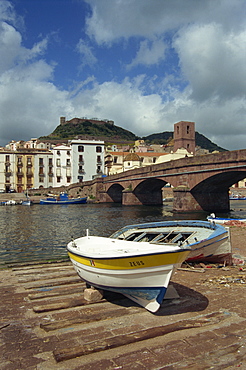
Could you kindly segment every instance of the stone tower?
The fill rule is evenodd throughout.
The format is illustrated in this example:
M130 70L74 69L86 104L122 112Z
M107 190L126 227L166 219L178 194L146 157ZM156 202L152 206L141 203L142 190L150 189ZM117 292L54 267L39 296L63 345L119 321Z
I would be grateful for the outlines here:
M180 121L180 122L174 124L174 152L181 148L185 148L188 152L193 154L194 156L195 154L195 123L193 122L184 121Z

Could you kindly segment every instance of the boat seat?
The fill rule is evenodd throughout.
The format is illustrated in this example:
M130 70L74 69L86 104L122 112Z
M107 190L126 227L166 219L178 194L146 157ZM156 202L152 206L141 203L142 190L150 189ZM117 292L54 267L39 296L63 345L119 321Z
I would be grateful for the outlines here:
M158 242L163 239L164 235L165 234L162 233L158 234L158 235L154 237L155 238L151 240L150 243L154 243Z
M179 241L179 240L183 238L182 234L180 233L178 234L169 242L174 243L175 243Z

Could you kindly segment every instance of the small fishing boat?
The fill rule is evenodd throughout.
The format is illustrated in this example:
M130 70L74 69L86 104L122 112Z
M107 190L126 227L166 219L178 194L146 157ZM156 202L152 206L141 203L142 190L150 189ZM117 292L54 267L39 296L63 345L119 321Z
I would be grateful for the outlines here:
M217 246L225 242L228 238L228 232L223 226L212 224L206 221L168 221L126 226L107 238L87 235L71 241L67 246L69 256L79 276L90 285L100 289L121 293L153 313L159 309L165 295L169 282L174 271L185 260L193 260L202 255L212 254Z
M233 194L229 195L229 200L246 200L246 197L239 194Z
M227 226L236 226L242 224L246 224L246 219L240 218L230 218L216 217L214 213L207 217L208 222L209 221L218 224L223 224Z
M24 200L21 202L21 205L28 206L30 206L32 203L30 199L28 198Z
M87 197L77 198L69 198L68 194L66 193L62 193L58 196L51 196L45 199L41 199L40 202L40 204L44 205L57 204L85 204L87 201Z

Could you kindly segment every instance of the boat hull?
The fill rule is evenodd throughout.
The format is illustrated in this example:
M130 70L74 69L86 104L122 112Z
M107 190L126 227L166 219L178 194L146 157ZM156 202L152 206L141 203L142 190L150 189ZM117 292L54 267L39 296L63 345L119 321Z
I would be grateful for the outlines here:
M42 199L40 200L40 204L45 205L51 205L58 204L56 205L73 204L83 204L87 203L87 198L79 198L75 199L64 200L50 199Z
M136 255L104 258L86 257L74 250L73 246L73 242L68 244L68 253L76 271L81 278L89 284L97 288L111 291L123 294L135 302L152 312L157 312L164 297L171 277L175 268L181 264L189 253L189 249L175 249L172 251L168 251L156 253L149 253ZM83 241L83 248L86 248L86 244L94 243L96 245L106 241L110 250L113 239L94 237L87 238L85 237L78 239ZM120 241L120 247L127 246L134 242Z

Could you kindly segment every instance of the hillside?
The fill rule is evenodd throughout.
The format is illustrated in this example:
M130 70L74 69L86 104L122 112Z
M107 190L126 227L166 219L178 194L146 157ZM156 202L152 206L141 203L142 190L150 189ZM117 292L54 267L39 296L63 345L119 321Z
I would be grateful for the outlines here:
M89 120L82 123L76 124L76 125L71 122L65 123L67 124L57 126L53 132L47 136L43 136L38 139L45 141L58 142L70 140L76 138L87 139L87 140L91 138L99 140L103 140L107 143L131 143L140 138L133 133L118 126L113 125L109 123L99 124L91 122ZM149 144L156 144L165 145L169 143L173 138L173 132L167 131L160 133L152 134L142 138ZM195 134L196 145L211 152L216 150L219 151L223 151L227 150L218 146L203 135L197 132Z
M149 135L142 138L147 142L145 143L153 144L167 145L173 138L173 132L167 131L166 132L158 133ZM195 136L196 146L198 146L211 152L216 150L222 152L222 151L226 151L226 149L220 147L216 144L209 140L208 138L201 134L197 132L195 132Z
M106 140L104 139L106 138L111 142L115 140L128 141L134 141L138 139L136 135L129 131L117 126L106 123L102 125L97 124L89 121L84 122L79 124L74 125L73 123L67 123L64 125L59 125L50 135L39 138L42 140L62 140L60 139L70 140L76 137L91 136L94 138Z

